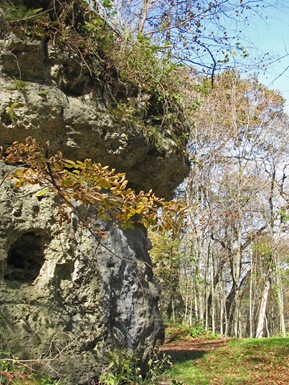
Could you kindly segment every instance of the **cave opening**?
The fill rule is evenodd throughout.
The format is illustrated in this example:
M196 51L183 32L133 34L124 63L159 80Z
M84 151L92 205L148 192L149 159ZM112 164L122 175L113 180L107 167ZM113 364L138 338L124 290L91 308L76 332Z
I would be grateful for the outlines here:
M44 253L47 244L48 238L47 234L43 231L37 230L23 233L9 248L7 260L7 267L4 279L8 281L15 281L21 283L32 284L39 274L41 268L45 260Z

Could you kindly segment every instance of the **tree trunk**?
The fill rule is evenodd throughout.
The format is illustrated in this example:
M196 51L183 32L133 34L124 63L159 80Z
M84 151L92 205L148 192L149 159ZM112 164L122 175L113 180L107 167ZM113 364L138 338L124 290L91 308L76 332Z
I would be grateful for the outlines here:
M260 308L259 311L257 328L256 333L256 338L260 338L264 337L266 328L266 311L268 299L271 283L269 278L267 278L265 282L261 300Z
M278 303L277 304L278 308L279 322L279 332L281 336L286 337L285 323L284 314L284 308L283 287L282 280L280 277L281 272L280 271L280 259L278 255L279 254L276 254L274 260L275 258L275 270L276 268L275 275L276 283L277 299Z

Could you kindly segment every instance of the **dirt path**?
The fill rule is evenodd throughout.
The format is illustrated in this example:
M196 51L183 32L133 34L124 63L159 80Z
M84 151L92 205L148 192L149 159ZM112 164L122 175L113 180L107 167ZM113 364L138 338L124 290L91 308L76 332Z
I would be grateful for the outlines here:
M176 341L172 342L165 343L165 344L161 346L160 350L163 352L174 351L179 351L177 352L184 351L202 351L206 352L217 349L224 346L227 346L229 339L206 340L191 339L191 340Z
M227 346L229 339L205 340L192 339L190 340L178 341L166 343L160 347L160 351L170 355L173 359L177 357L181 357L185 358L189 355L191 359L200 358L206 353L210 351L215 350L222 347Z

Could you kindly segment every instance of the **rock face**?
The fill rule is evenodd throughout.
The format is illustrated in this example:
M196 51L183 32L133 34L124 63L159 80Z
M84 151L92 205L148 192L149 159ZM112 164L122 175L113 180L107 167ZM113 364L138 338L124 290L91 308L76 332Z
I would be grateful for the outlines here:
M60 150L68 157L81 160L88 158L126 173L131 186L136 189L147 191L151 189L159 196L171 199L173 191L183 180L188 173L189 168L186 158L171 138L163 137L161 131L169 131L169 127L164 128L156 127L160 132L152 137L149 132L136 126L138 121L145 125L140 116L137 120L130 120L127 114L129 98L114 104L101 83L90 76L88 69L82 69L70 51L64 52L55 47L52 42L45 42L38 40L26 41L12 32L0 41L0 139L2 146L6 147L14 140L23 141L30 135L42 143L49 141L52 152ZM141 108L146 102L147 95L138 95L131 99L137 99L141 116Z
M34 193L40 189L35 185L17 191L13 186L13 181L7 181L1 186L0 259L0 282L1 286L0 321L1 349L16 352L19 358L40 360L49 375L60 375L63 381L69 384L89 384L91 379L97 377L104 362L103 357L113 346L136 355L144 362L147 356L151 353L156 341L162 338L162 329L160 316L157 304L160 291L153 279L147 247L148 242L142 228L123 231L116 226L100 223L95 220L89 224L107 233L104 239L94 236L74 215L70 224L66 223L60 225L57 220L57 207L52 195L38 199ZM12 170L1 164L1 180ZM81 214L95 218L95 214L91 208L89 213L85 211Z
M78 217L72 215L71 222L59 224L58 203L52 195L36 196L39 186L30 186L18 190L8 177L13 171L13 167L1 163L0 196L0 325L1 349L15 352L19 358L39 360L50 375L59 376L68 384L90 384L100 373L106 353L115 348L135 354L143 365L158 340L162 338L162 327L158 304L160 289L153 279L146 232L140 227L124 231L115 225L97 221L94 207L86 211L79 207L83 217L89 218L90 224L89 230ZM0 144L4 149L14 141L24 141L30 135L41 143L50 142L51 152L60 150L68 157L75 160L88 158L126 173L131 186L139 190L153 189L157 195L171 199L173 190L189 172L186 158L172 139L162 137L162 143L156 143L145 130L141 130L125 117L124 108L129 102L128 96L114 104L102 83L95 79L88 69L79 64L79 57L69 50L61 50L49 39L26 39L22 29L7 31L0 18ZM147 95L137 95L140 119ZM92 227L106 232L106 238L100 238L91 233Z

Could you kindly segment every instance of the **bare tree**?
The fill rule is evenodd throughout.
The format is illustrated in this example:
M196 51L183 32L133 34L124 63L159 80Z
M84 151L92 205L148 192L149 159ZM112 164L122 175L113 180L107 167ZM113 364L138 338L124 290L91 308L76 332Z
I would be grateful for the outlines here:
M248 56L248 51L245 43L242 43L242 32L254 17L261 17L264 9L279 5L280 0L269 3L264 0L257 1L253 0L241 1L219 0L213 2L208 0L162 0L158 1L146 0L95 0L90 2L95 9L116 29L129 31L132 35L142 34L148 38L155 44L159 46L160 54L169 55L174 61L198 68L199 72L208 74L213 79L218 70L237 63Z
M281 328L284 334L284 316L282 319L282 286L277 273L280 264L276 246L279 241L278 235L284 232L285 228L281 226L278 213L285 203L279 192L277 187L282 185L282 166L288 150L280 140L285 136L288 119L283 112L283 100L281 96L259 84L256 79L242 80L235 72L229 72L217 77L214 89L205 93L195 117L196 121L191 138L191 148L193 165L188 184L188 200L192 205L194 229L191 241L195 244L202 238L202 246L196 259L209 269L204 275L206 282L205 288L210 287L210 292L202 292L206 304L204 318L210 320L209 326L216 330L216 314L220 314L218 330L233 336L247 335L255 333L256 327L252 319L256 317L258 309L254 301L263 298L262 305L259 309L260 328L264 322L266 311L266 305L272 281L276 284ZM254 275L260 268L258 260L254 258L253 245L264 234L270 238L275 250L271 257L269 265L272 271L268 270L262 261L264 273L264 281L254 279ZM218 289L226 299L217 297ZM257 287L260 296L252 295ZM250 320L246 315L250 314Z

